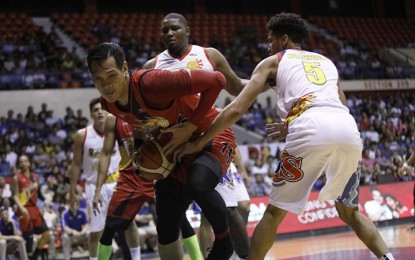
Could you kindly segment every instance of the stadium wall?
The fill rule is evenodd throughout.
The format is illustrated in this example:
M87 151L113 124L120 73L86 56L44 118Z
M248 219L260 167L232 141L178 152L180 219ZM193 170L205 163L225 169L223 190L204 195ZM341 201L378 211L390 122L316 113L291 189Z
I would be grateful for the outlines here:
M29 105L34 107L35 112L40 111L41 103L47 103L49 109L53 109L55 117L63 117L65 114L65 110L69 105L73 110L82 109L85 115L89 115L89 101L93 98L99 96L98 90L91 88L89 89L59 89L37 90L24 90L0 91L0 116L5 116L8 109L13 109L15 114L20 113L25 114ZM358 80L342 81L342 88L346 91L380 91L403 90L415 90L415 79L400 79L398 80ZM260 103L265 106L267 97L270 97L273 105L276 105L276 98L272 90L268 90L260 95L257 100ZM231 100L235 98L224 91L222 91L216 103L217 106L223 107L227 98Z

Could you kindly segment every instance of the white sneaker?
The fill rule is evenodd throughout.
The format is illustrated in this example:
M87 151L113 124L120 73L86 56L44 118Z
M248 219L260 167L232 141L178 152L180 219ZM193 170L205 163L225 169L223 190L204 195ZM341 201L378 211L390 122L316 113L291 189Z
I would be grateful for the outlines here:
M240 260L239 256L237 255L235 251L234 251L230 258L228 259L231 260Z

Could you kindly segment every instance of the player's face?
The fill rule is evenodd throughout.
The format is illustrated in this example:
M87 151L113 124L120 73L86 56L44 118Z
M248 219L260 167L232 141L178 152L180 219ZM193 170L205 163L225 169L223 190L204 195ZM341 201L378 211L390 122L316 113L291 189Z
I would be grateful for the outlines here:
M167 49L174 51L179 50L185 46L188 42L188 38L190 31L188 27L187 27L176 18L169 18L171 19L166 19L162 21L161 26L161 38L163 43Z
M100 103L98 103L94 105L91 112L91 118L93 119L94 123L100 122L104 123L108 115L108 112L103 109Z
M284 34L283 36L278 36L270 31L268 35L268 41L269 45L268 50L270 55L273 55L281 51L285 50L285 47L287 42L288 36Z
M100 61L93 61L91 64L91 72L93 81L95 86L106 101L113 103L120 99L123 93L122 92L123 90L128 91L128 89L124 88L126 81L128 73L128 68L125 62L121 71L117 66L114 57L109 57L108 59Z
M3 222L8 222L9 220L9 215L8 210L2 210L0 214L0 218L1 218Z
M30 168L30 162L27 156L21 156L19 159L19 166L21 170L25 170Z

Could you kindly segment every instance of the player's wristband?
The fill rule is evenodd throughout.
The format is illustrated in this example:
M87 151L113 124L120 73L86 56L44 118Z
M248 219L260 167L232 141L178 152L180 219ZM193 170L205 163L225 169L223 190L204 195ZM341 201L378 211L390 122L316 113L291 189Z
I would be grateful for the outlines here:
M139 139L134 139L134 146L135 150L138 150L140 147L144 142L143 140Z

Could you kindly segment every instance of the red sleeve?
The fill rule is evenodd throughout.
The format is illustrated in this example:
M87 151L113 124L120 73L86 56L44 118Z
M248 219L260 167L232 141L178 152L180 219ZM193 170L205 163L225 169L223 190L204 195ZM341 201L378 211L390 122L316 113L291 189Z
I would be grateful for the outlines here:
M168 105L175 99L183 96L196 94L200 93L200 99L196 108L189 120L193 123L192 119L200 119L206 114L213 105L217 97L226 84L226 79L220 72L203 70L191 70L191 77L188 72L183 70L179 71L151 70L144 74L141 78L141 92L146 102L156 105Z

